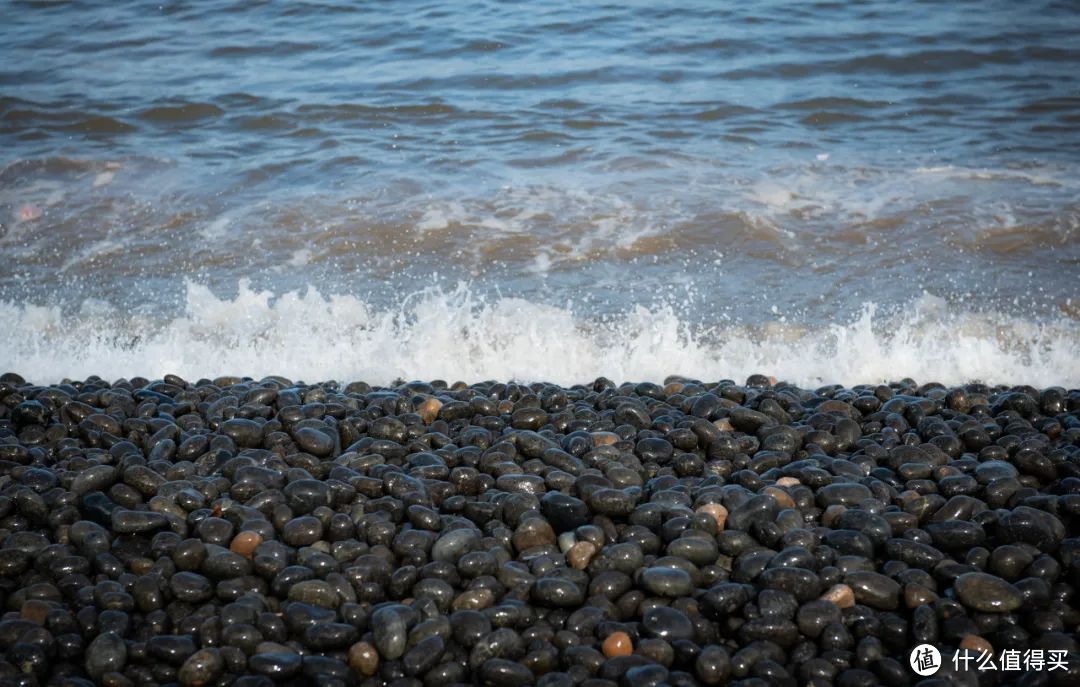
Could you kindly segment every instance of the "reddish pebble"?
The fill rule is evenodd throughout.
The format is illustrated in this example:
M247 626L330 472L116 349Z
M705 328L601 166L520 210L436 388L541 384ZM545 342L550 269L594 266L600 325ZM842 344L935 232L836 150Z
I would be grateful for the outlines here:
M779 505L782 509L794 508L795 504L792 498L788 493L781 489L776 487L767 487L761 492L772 497Z
M254 550L262 543L263 539L257 532L249 531L243 531L236 535L232 541L230 546L230 550L243 556L249 559L253 557Z
M589 541L581 541L573 545L566 553L566 559L574 569L580 570L584 570L597 552L597 547Z
M833 603L838 607L842 609L853 607L855 603L854 593L851 587L845 584L837 584L832 587L823 594L820 598Z
M608 636L604 641L602 645L602 651L607 658L613 658L621 656L627 656L633 653L633 644L630 636L626 633L621 631L617 631Z
M368 677L373 676L378 668L379 658L376 648L372 645L366 642L357 642L350 647L347 653L347 661L349 666L356 672Z
M959 648L969 650L981 654L993 654L993 647L987 639L977 635L969 634L963 636L959 644Z
M435 398L430 398L422 403L417 410L418 413L425 424L429 424L435 421L442 407L442 402Z
M620 439L619 435L613 432L603 431L593 432L592 435L594 446L604 446L616 444Z
M664 386L664 393L668 396L678 393L681 393L685 388L685 384L681 382L670 382Z

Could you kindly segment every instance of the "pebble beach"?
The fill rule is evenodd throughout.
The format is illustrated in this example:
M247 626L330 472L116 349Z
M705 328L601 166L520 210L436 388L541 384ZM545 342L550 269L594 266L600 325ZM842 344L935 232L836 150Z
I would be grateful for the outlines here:
M1077 629L1080 624L1080 390L901 383L803 389L758 374L740 382L687 379L620 385L603 378L581 385L415 382L377 388L363 382L306 384L282 378L83 380L38 387L9 372L0 379L0 678L4 685L318 685L626 687L645 685L1074 685L1080 675ZM995 675L944 663L932 678L915 675L908 654L922 643L938 647L944 657L1036 651L1055 660L1056 669Z
M1080 17L1079 2L692 0L617 3L396 0L0 2L0 687L1075 687L1080 684Z

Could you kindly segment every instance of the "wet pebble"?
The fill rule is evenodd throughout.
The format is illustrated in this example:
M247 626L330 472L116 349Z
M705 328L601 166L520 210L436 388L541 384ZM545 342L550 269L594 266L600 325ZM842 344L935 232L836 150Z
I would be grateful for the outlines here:
M667 597L677 597L690 595L694 589L692 579L686 571L678 568L660 567L650 567L641 572L641 585L647 591L658 596Z
M603 379L566 389L543 384L406 382L383 388L359 383L306 385L281 378L83 380L43 388L7 374L0 377L0 595L9 611L0 621L0 679L22 684L335 685L609 685L912 684L906 656L912 640L971 651L1060 647L1074 652L1078 560L1080 394L1068 390L898 383L805 390L757 374L742 384L673 378L662 384L620 384Z
M957 577L952 585L957 597L965 606L978 611L1004 613L1018 610L1023 604L1023 597L1021 593L1015 586L1000 578L992 575L980 572L968 572Z

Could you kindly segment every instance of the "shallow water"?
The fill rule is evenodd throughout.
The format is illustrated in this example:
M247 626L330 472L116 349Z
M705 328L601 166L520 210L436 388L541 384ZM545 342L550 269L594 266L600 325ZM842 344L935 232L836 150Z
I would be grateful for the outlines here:
M890 379L1080 384L1080 19L1076 3L664 3L511 5L500 3L125 3L120 5L0 3L0 309L10 333L0 364L42 382L83 375L270 373L383 381L404 377L543 379L566 383L602 374L621 379L656 379L672 373L719 379L761 370L805 384Z

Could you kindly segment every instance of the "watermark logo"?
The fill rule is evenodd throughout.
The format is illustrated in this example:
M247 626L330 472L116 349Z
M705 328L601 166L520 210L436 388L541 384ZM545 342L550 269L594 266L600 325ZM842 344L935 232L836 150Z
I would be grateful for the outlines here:
M915 673L921 676L929 676L934 674L941 668L941 654L937 648L928 644L922 644L915 647L912 651L909 657L909 662L912 669Z
M1031 649L1025 651L1006 649L995 655L987 651L959 650L953 651L952 662L953 670L957 672L978 671L1007 671L1011 672L1068 670L1068 654L1067 650ZM911 651L909 657L909 664L912 670L920 676L930 676L936 674L942 667L942 656L937 648L929 644L920 644Z

